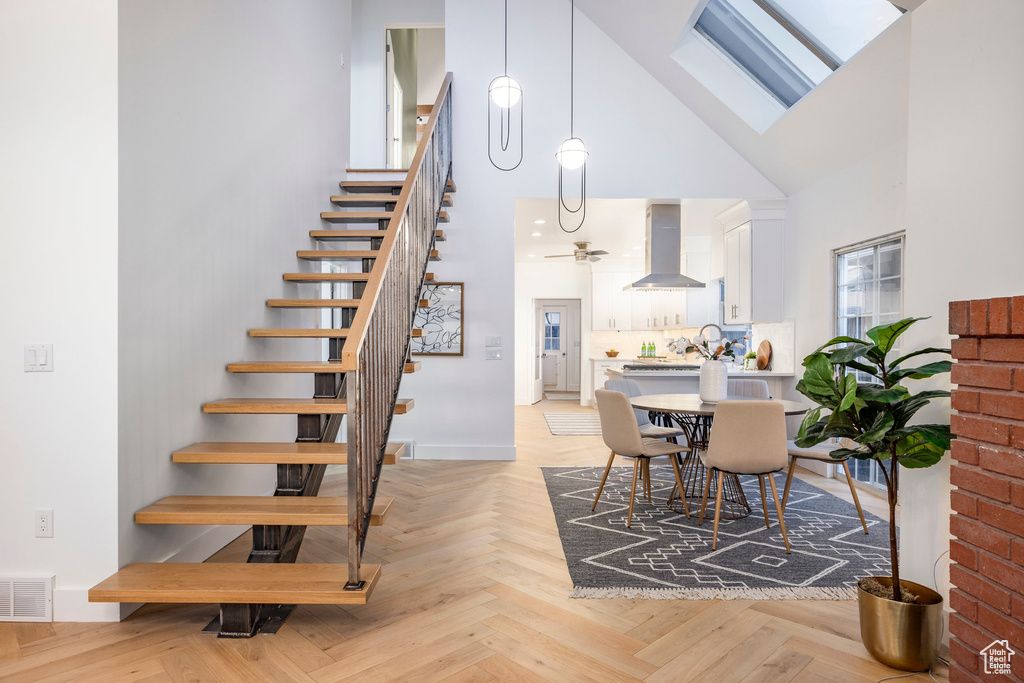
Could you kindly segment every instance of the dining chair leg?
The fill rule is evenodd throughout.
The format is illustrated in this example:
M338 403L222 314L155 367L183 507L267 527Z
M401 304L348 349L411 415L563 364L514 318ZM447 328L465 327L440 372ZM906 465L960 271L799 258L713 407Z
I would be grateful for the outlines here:
M781 503L782 510L785 511L791 486L794 476L796 464L798 458L790 456L790 460L784 492Z
M645 475L645 484L646 496L649 503L653 504L652 495L651 478L650 459L645 457L643 464Z
M683 484L679 463L678 454L673 454L669 456L672 464L676 481L676 486L679 492L685 514L687 518L691 517L688 507L688 502Z
M713 539L712 550L716 549L722 501L723 489L723 483L724 473L719 470L717 481L717 487L715 501L715 512L713 534Z
M705 469L705 483L703 491L702 501L700 511L698 522L698 526L702 525L706 512L707 501L708 499L712 472Z
M778 517L779 525L782 533L787 554L791 553L790 545L788 540L788 536L783 515L783 510L780 504L773 474L767 475L769 483L771 487L773 497Z
M764 475L758 475L758 480L764 515L766 528L770 528L767 503L765 482L764 481Z
M595 510L602 492L614 460L615 454L613 450L610 455L610 456L596 495L592 508L592 510Z
M844 471L850 490L852 498L857 510L865 534L868 534L868 529L866 523L853 480L849 471L847 462L844 460L842 464Z
M630 499L627 518L627 527L631 527L631 518L634 506L635 498L635 492L640 464L640 458L634 458L634 467L631 491Z

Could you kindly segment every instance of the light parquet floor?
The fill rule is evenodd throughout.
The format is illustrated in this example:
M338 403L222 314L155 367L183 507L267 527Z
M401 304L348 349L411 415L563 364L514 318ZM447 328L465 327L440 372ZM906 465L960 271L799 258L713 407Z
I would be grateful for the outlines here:
M872 660L860 643L856 607L853 602L777 601L569 600L571 584L539 465L603 465L608 455L599 437L553 437L548 433L541 412L587 410L567 401L546 402L516 411L518 459L515 463L410 461L386 468L380 490L397 501L386 526L371 529L365 560L384 564L384 574L368 606L300 606L277 635L243 640L218 639L198 633L216 613L216 606L147 605L119 624L0 624L0 679L6 683L53 681L241 681L375 681L483 683L489 681L547 681L752 682L873 681L898 673ZM344 562L345 529L310 528L299 560L307 562ZM247 533L216 556L218 560L242 560L250 544ZM807 480L848 498L844 484L805 474ZM865 507L884 517L883 501L864 495ZM327 478L326 489L341 488L340 476ZM929 681L925 675L903 681Z

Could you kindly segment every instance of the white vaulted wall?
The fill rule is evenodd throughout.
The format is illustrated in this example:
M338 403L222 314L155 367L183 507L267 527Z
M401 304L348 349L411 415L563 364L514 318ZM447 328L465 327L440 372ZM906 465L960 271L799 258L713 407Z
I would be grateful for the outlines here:
M315 327L315 311L278 312L267 308L265 299L301 296L295 286L282 282L282 273L309 268L296 260L295 250L312 247L307 231L320 226L319 212L327 209L348 161L349 73L340 63L350 52L350 4L345 0L303 0L285 3L255 3L244 0L192 0L170 3L154 0L126 0L120 4L120 146L119 341L120 395L119 500L120 562L203 559L242 529L135 525L131 516L140 508L170 494L270 494L276 473L271 466L173 465L171 451L199 441L292 441L297 425L294 416L204 416L202 402L231 397L312 397L311 375L230 375L224 369L228 362L246 360L294 360L318 357L314 340L249 339L249 327Z
M117 605L88 605L85 590L117 569L117 316L118 164L117 129L118 9L116 0L98 0L86 3L60 0L46 3L0 2L0 296L4 319L0 326L0 515L0 576L57 575L54 602L56 620L109 620L118 618ZM27 374L23 368L23 344L54 344L54 372ZM53 509L54 538L34 538L33 510Z
M466 0L446 0L445 9L447 71L453 72L454 176L458 191L446 242L440 247L444 260L430 267L441 279L465 282L465 356L461 358L424 358L423 371L403 380L402 395L417 399L416 409L395 419L393 438L415 441L417 457L506 459L514 457L513 410L514 397L513 342L515 329L513 243L514 202L517 197L557 198L557 168L553 154L569 133L569 4L524 0L509 6L509 73L524 86L526 151L522 166L513 173L500 173L489 164L486 151L486 88L502 68L502 4ZM579 12L576 16L576 132L589 145L588 194L592 197L725 197L776 198L781 193ZM500 335L505 343L502 361L485 361L484 335Z

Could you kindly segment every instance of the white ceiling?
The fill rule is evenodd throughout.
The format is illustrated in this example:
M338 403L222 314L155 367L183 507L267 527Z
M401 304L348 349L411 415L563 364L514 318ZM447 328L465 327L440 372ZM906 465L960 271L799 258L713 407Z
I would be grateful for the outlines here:
M576 0L581 11L666 88L788 196L904 138L907 128L910 14L896 21L891 27L786 113L779 121L760 136L669 56L688 26L701 0L642 0L626 9L620 0Z
M592 199L587 201L587 214L585 222L578 232L566 235L559 227L557 213L558 199L517 199L515 215L515 261L520 262L545 262L544 256L559 254L571 254L576 241L591 241L590 249L602 249L611 253L602 259L615 260L634 260L640 268L644 262L645 208L651 204L680 204L682 232L684 236L705 236L722 229L715 220L716 216L739 201L734 198L724 199ZM547 259L546 262L572 262L572 259ZM544 224L536 224L536 220L543 220Z

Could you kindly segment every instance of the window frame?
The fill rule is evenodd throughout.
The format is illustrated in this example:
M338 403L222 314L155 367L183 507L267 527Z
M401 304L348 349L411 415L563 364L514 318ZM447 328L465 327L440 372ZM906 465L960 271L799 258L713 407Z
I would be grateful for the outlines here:
M876 248L885 244L898 241L900 252L900 277L899 316L904 315L905 292L906 232L901 230L866 240L853 243L832 249L831 254L831 312L830 316L831 338L838 336L839 307L839 278L838 269L840 256L867 248ZM855 484L860 488L879 494L885 489L885 484L878 471L878 464L869 460L871 472L871 481L866 482L851 476ZM841 468L835 467L833 478L840 478ZM872 315L880 315L876 310ZM876 284L881 279L875 279Z

